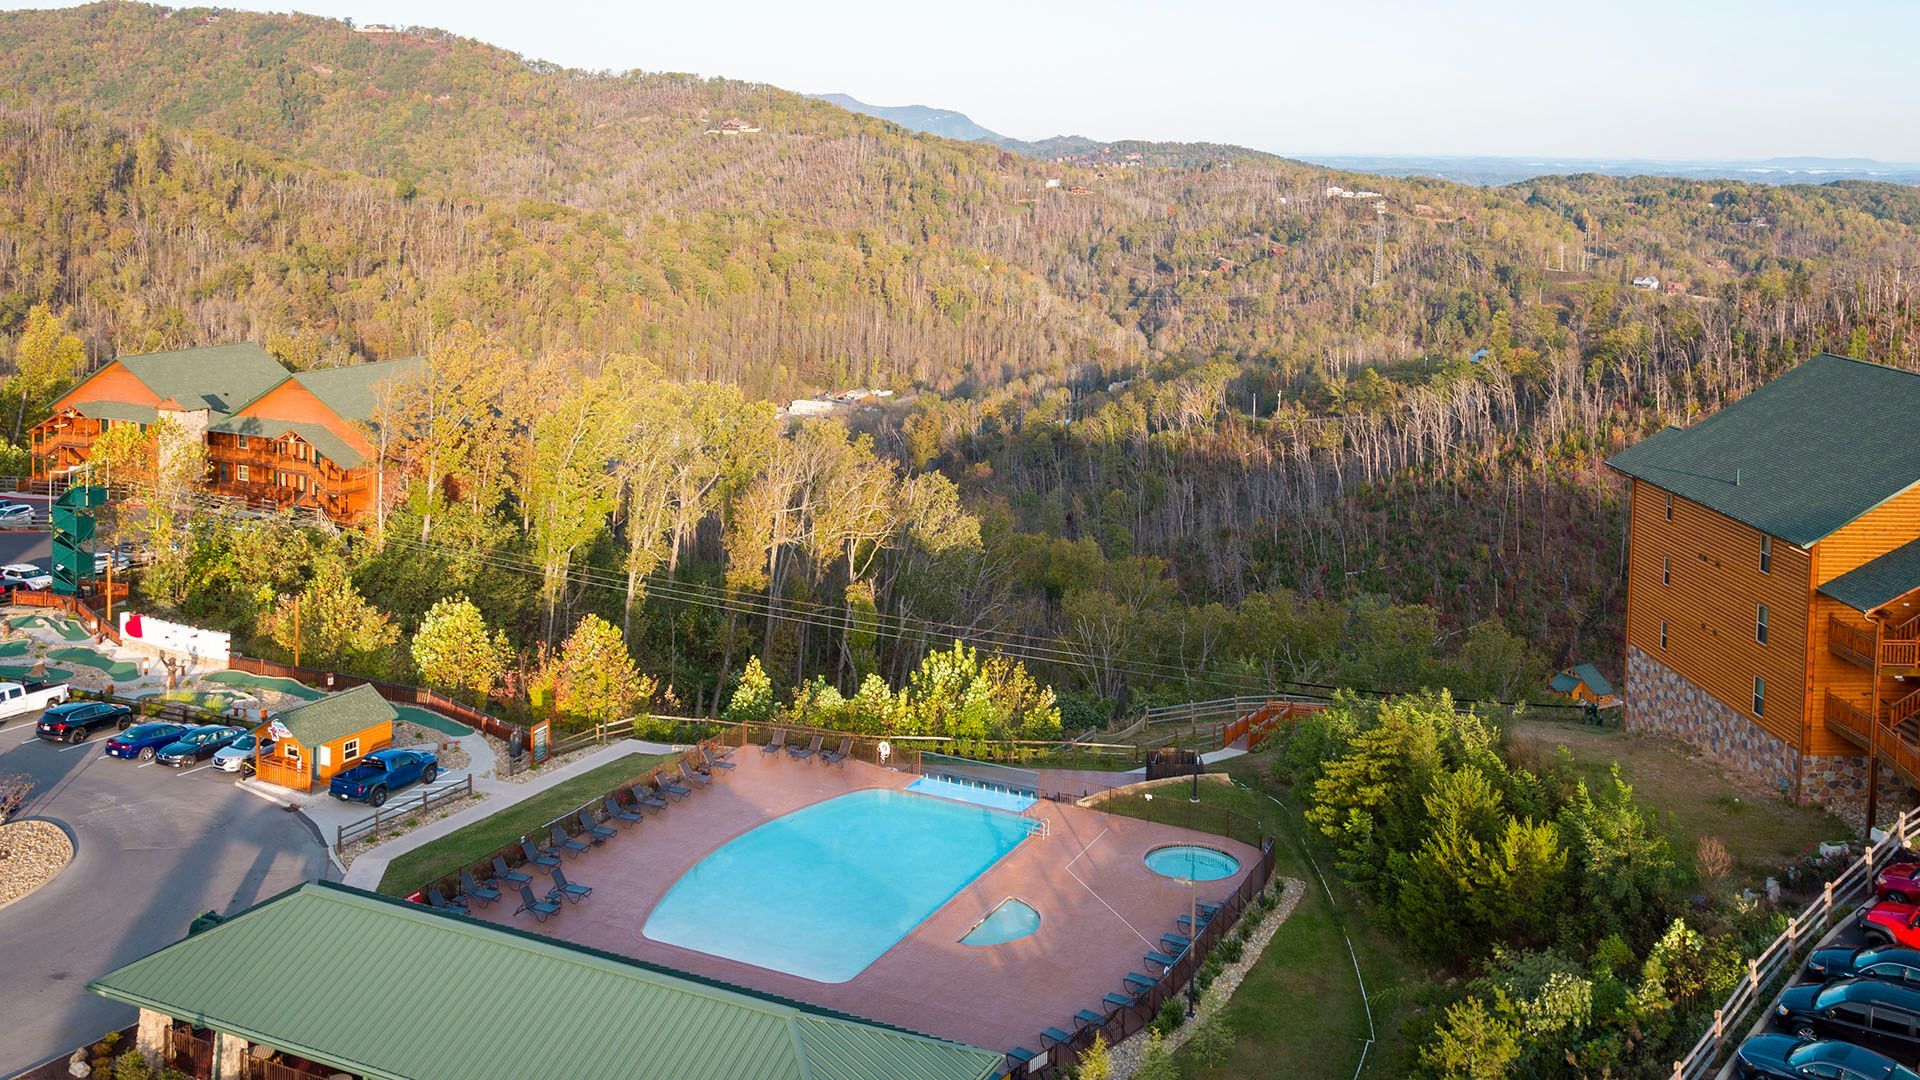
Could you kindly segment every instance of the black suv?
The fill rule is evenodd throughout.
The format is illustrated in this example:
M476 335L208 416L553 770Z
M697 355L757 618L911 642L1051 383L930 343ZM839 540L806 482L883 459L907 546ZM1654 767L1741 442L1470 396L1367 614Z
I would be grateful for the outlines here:
M1823 984L1801 984L1784 990L1776 1009L1775 1026L1804 1038L1820 1035L1849 1041L1892 1042L1909 1047L1920 1043L1920 989L1876 979L1840 979Z
M55 705L46 709L37 725L36 734L43 739L73 743L83 742L96 731L110 726L123 731L133 723L132 711L128 706L96 701L78 701Z

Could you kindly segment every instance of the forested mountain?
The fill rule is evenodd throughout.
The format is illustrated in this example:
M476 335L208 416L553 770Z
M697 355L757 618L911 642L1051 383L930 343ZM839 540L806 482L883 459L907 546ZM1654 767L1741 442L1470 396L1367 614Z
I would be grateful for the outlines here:
M1697 418L1822 347L1915 367L1912 272L1920 262L1920 191L1872 183L1774 187L1691 180L1550 177L1498 189L1340 173L1230 147L1070 142L1039 158L920 134L767 86L675 75L568 71L435 31L365 33L328 19L111 3L0 16L0 336L18 336L35 304L62 314L92 356L251 338L301 367L460 348L522 365L550 389L604 379L607 366L774 399L862 384L896 389L899 404L852 419L903 478L936 469L957 484L979 543L966 565L914 583L916 540L866 580L804 532L737 538L747 497L833 497L834 470L784 472L755 457L659 554L678 573L841 610L864 579L904 651L884 668L904 672L934 634L904 634L908 620L933 616L1066 645L1078 662L1048 673L1108 704L1151 687L1170 695L1283 678L1401 688L1432 680L1508 694L1557 660L1617 657L1619 505L1599 458L1662 424ZM662 618L647 632L661 666L698 653L679 697L708 702L753 641L801 671L852 672L850 631L748 632L734 614L727 631ZM557 563L625 570L633 529L620 507ZM503 501L483 508L530 559L542 529L495 469L481 488ZM544 608L503 616L528 641L566 612L616 609L576 580ZM557 421L537 395L516 404L524 435ZM1504 626L1538 650L1511 656L1482 624Z
M1011 140L978 124L965 114L950 110L933 108L924 105L880 106L870 104L843 93L826 93L811 96L853 112L886 120L917 132L966 141L980 141L1017 149L1020 140Z

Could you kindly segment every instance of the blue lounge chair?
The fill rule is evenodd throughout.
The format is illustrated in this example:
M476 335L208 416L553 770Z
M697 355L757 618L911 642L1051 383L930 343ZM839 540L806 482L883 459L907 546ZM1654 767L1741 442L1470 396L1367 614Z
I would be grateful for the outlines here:
M520 889L523 904L512 913L516 916L523 912L531 912L535 914L537 921L543 922L545 918L558 912L560 909L557 903L542 901L536 898L529 885L521 884Z
M821 760L826 763L841 764L851 755L853 739L843 737L837 749L821 754Z
M504 857L496 855L493 859L493 865L495 872L495 881L505 881L510 885L529 884L532 879L530 875L509 868Z
M657 789L664 794L679 799L684 799L691 793L691 789L675 784L661 772L656 771L653 779Z
M766 744L762 745L761 749L763 753L775 753L786 746L787 729L778 729Z
M453 912L460 915L470 915L470 910L466 905L456 900L450 902L437 887L428 891L428 897L429 903L432 907Z
M1106 1018L1098 1013L1085 1009L1081 1009L1075 1013L1076 1027L1097 1026L1104 1024Z
M798 761L812 758L818 755L823 743L823 736L815 735L810 741L809 745L804 748L788 746L790 756Z
M1056 1045L1063 1045L1071 1040L1072 1036L1066 1032L1054 1027L1047 1027L1040 1033L1043 1045L1050 1042Z
M484 885L477 882L470 870L463 870L460 875L462 893L460 899L470 901L477 901L488 904L499 901L500 890L490 884Z
M1195 931L1196 927L1194 918L1189 915L1180 915L1176 920L1181 929L1190 933ZM1198 918L1197 923L1197 928L1203 928L1209 923L1212 915L1202 912Z
M1137 995L1124 995L1113 993L1106 993L1102 1002L1114 1008L1127 1008L1133 1006L1137 1001Z
M1016 1047L1006 1055L1017 1066L1023 1066L1038 1056L1036 1053L1023 1047Z
M689 771L683 758L677 766L677 779L684 781L705 785L709 785L713 782L711 775L695 771Z
M1160 940L1162 945L1175 952L1182 951L1191 945L1191 939L1185 935L1174 933L1162 934Z
M667 800L654 793L652 789L638 785L628 788L628 794L636 806L644 806L656 809L665 809L668 804Z
M603 807L608 815L608 820L616 820L629 824L635 824L643 821L643 816L640 812L623 808L611 795L603 799Z
M718 753L713 755L718 758L725 759L731 758L737 748L726 744L703 744L703 747L710 745L718 748Z
M1222 904L1215 902L1206 902L1202 901L1197 904L1198 909L1203 913L1210 917L1221 910Z
M724 756L716 757L709 749L702 747L700 751L705 760L709 770L720 769L732 770L736 767L735 763L726 760Z
M542 873L550 873L553 868L560 865L560 860L557 855L535 847L531 841L522 836L521 841L523 853L526 857L528 865Z
M563 897L568 900L576 903L590 895L593 888L568 881L562 870L556 869L553 876L555 885L549 891L546 898L549 902L555 902Z
M1170 955L1156 951L1149 951L1144 954L1143 958L1146 963L1169 969L1178 961L1178 955Z
M587 852L588 844L570 837L561 826L556 825L551 828L550 833L555 850L570 852L576 855ZM558 861L555 865L557 873Z
M1137 988L1143 991L1155 986L1158 980L1136 972L1129 972L1123 979L1123 983L1130 988Z
M616 829L598 823L592 816L591 810L586 810L581 812L579 820L583 830L593 843L602 843L606 840L616 835Z

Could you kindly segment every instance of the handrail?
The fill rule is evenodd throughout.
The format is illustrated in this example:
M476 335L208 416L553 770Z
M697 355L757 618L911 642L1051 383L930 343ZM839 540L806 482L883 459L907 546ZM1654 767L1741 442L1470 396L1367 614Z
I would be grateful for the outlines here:
M1828 639L1829 649L1833 654L1869 670L1874 667L1874 637L1872 633L1843 619L1836 613L1830 613L1828 623Z

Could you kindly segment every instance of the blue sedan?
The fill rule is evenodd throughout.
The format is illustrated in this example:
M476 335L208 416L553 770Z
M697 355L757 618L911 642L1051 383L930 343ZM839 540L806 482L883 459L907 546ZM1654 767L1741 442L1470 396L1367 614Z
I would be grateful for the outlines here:
M404 749L385 749L370 753L353 766L333 776L329 786L329 794L344 800L363 801L377 808L383 805L390 793L415 782L432 783L437 775L437 757L429 751Z
M163 722L150 722L135 725L109 739L105 745L106 756L150 762L154 759L160 749L173 743L190 730L186 725Z

